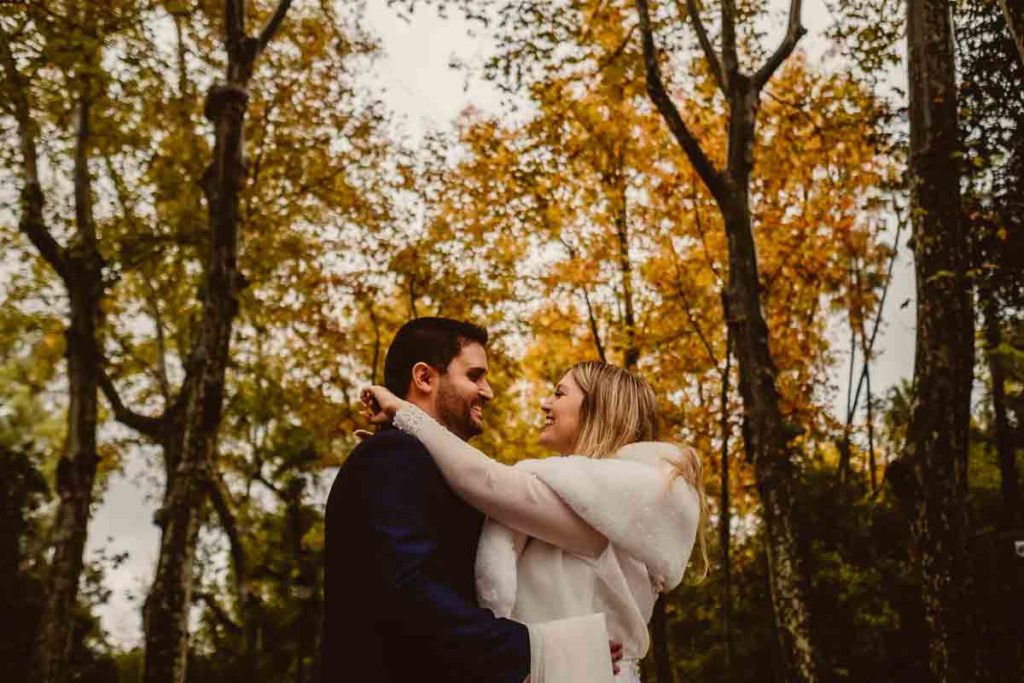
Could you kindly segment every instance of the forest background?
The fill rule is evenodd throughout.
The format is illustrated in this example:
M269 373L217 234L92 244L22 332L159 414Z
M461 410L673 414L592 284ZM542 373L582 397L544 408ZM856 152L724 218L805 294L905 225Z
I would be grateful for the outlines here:
M0 589L4 596L1 663L11 680L316 681L322 578L322 513L328 487L359 426L357 389L380 375L385 346L398 325L421 314L466 317L488 325L497 392L480 447L507 460L543 455L535 444L540 399L572 361L603 357L645 374L661 398L662 433L702 452L711 507L712 570L706 581L682 585L658 605L648 680L1020 680L1023 640L1015 607L1024 594L1018 455L1024 441L1022 288L1024 251L1024 48L1016 6L1007 2L697 2L243 2L239 0L119 0L109 3L43 0L0 9L0 273Z

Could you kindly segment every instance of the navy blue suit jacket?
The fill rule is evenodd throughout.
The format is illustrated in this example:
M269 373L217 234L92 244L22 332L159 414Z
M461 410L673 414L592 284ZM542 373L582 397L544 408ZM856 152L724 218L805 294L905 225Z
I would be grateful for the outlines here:
M356 447L339 472L328 497L325 524L325 612L321 654L324 683L433 680L521 683L529 673L529 639L525 625L495 617L491 611L476 606L474 583L475 553L484 517L457 498L447 485L429 454L418 440L395 429L378 433Z

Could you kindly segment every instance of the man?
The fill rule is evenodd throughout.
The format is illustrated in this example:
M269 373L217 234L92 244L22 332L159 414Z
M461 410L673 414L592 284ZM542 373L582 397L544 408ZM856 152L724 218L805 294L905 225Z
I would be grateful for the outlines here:
M475 606L474 562L483 516L457 498L444 481L425 448L415 438L387 428L359 444L341 468L328 499L326 515L325 614L322 653L324 683L433 680L522 683L530 672L530 645L527 627ZM385 358L385 383L391 391L420 407L465 440L481 432L483 411L493 394L487 380L486 331L474 325L443 318L418 318L400 328Z

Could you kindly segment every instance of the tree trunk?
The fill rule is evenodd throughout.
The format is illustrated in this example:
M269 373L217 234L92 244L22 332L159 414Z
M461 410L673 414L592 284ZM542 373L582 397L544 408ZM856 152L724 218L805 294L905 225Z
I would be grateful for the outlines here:
M98 334L100 322L100 301L103 295L102 271L103 263L98 249L92 211L92 194L89 170L91 86L81 75L74 164L75 232L67 248L60 248L46 230L43 217L43 194L36 175L35 141L26 92L22 89L4 36L4 58L9 78L19 90L16 106L24 161L26 182L22 194L22 228L63 279L70 303L69 323L65 333L68 385L67 435L56 473L56 490L59 501L50 538L53 554L46 580L45 595L35 654L36 671L40 681L62 683L71 678L72 629L98 459L96 445L99 369Z
M632 262L630 253L628 217L626 195L626 177L622 167L622 161L619 157L614 179L616 204L614 208L618 257L624 307L624 324L626 336L626 344L624 352L624 367L629 370L635 370L640 356L640 351L637 345L637 335L633 291Z
M914 395L904 452L891 469L894 490L910 510L914 557L919 565L931 671L937 681L971 681L974 669L969 624L971 594L966 547L967 520L966 471L973 362L974 315L970 287L966 274L969 245L961 214L958 161L957 107L951 14L948 0L908 0L908 42L911 200L917 295L917 320Z
M797 479L794 463L796 450L791 441L802 432L781 414L767 327L762 309L755 243L752 232L749 190L756 118L761 90L792 52L804 31L800 23L801 0L791 0L786 34L780 44L752 76L740 72L736 35L736 6L731 1L721 3L721 57L717 54L700 19L696 0L687 1L687 9L713 78L729 104L727 165L724 172L717 169L689 128L667 92L661 74L647 0L635 0L640 18L648 94L715 201L724 220L728 246L729 269L725 308L739 370L739 386L744 408L744 437L748 455L753 455L756 483L762 503L767 542L768 569L776 631L787 680L814 681L820 676L819 651L814 642L808 594L810 583L804 555L798 543L798 515L795 498Z
M795 453L790 441L800 432L782 417L775 379L776 371L769 352L767 327L760 306L759 280L748 206L744 201L730 211L726 221L730 251L729 292L729 323L735 343L740 388L753 456L757 490L762 503L766 534L769 580L780 655L788 679L808 681L818 678L818 653L813 643L808 597L809 583L806 561L798 543L798 516L795 499L797 474L793 462Z
M212 240L207 269L203 315L198 339L189 356L189 372L196 380L187 383L180 456L160 514L162 536L156 576L144 607L146 642L145 679L146 683L183 683L187 654L187 615L191 602L192 570L198 532L211 471L216 433L219 428L231 330L238 306L237 297L243 283L236 263L238 244L237 205L242 178L242 130L247 94L241 84L212 87L207 102L207 114L216 127L215 157L204 179L208 203Z
M71 679L72 631L87 532L98 457L96 451L96 433L98 398L98 357L96 342L101 291L98 258L84 257L82 263L76 258L69 259L69 269L78 284L71 293L71 320L66 334L69 390L68 429L66 445L57 467L56 488L59 501L50 542L54 550L47 578L38 652L39 672L41 681L60 683Z
M29 513L45 500L48 493L47 481L35 466L33 455L29 449L12 449L0 443L0 604L5 605L0 617L0 632L5 636L0 642L0 671L6 676L5 680L20 681L32 680L32 658L24 655L32 650L39 612L34 598L39 592L33 577L25 571L23 550L26 538L33 532Z
M729 419L729 402L731 363L731 334L727 327L726 334L726 354L724 370L721 377L720 418L721 449L720 456L720 485L719 542L722 555L723 584L722 603L723 638L725 646L727 679L732 677L732 592L730 480L729 443L730 430Z
M984 317L986 352L992 385L993 429L1000 471L1003 512L1002 526L1007 529L1016 528L1021 523L1021 505L1019 481L1015 463L1015 448L1012 440L1007 416L1006 397L1006 372L1003 358L998 351L1002 340L1001 322L998 313L998 303L993 295L989 294L984 298Z
M998 0L1004 15L1007 27L1014 40L1020 62L1021 67L1024 68L1024 5L1018 0Z
M82 566L97 460L96 444L97 398L99 378L97 337L100 318L99 302L103 294L102 275L103 264L98 250L92 211L91 181L89 172L91 84L81 73L78 77L79 95L74 165L75 233L66 249L57 242L47 228L44 210L44 196L38 173L36 125L32 115L29 88L19 72L8 34L0 27L0 52L9 98L16 119L23 180L20 202L21 213L19 227L62 280L70 302L69 323L65 334L69 399L66 439L58 465L56 487L59 501L51 536L54 552L47 574L43 609L33 657L36 675L40 681L60 683L69 680L73 616Z
M239 233L238 216L239 195L244 178L243 133L249 83L256 59L278 29L290 5L290 0L281 0L257 38L245 35L245 0L225 0L227 66L226 83L212 86L207 95L204 113L214 126L214 156L202 180L211 237L203 290L203 310L198 337L189 354L184 392L180 454L158 518L162 535L156 575L144 606L145 654L145 683L184 683L187 658L188 620L197 537L213 469L217 430L220 424L231 333L238 306L238 295L245 283L237 265Z
M671 658L668 644L667 619L665 601L665 594L660 594L657 599L653 609L651 626L654 662L655 666L655 680L659 683L672 683L674 679L671 666Z

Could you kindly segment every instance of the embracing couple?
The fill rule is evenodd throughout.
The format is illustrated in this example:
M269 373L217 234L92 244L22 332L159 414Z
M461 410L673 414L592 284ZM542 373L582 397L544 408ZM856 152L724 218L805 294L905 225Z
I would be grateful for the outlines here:
M418 318L400 328L385 357L385 387L370 387L362 395L379 430L356 447L340 470L327 502L324 630L321 655L325 682L458 681L556 683L639 681L638 663L649 647L647 624L659 593L677 587L698 538L706 572L707 564L700 528L706 515L699 457L691 449L656 440L656 401L646 380L604 362L586 361L571 367L541 406L545 419L539 443L561 457L502 464L467 443L482 431L484 408L494 396L487 378L487 331L469 323L442 318Z

